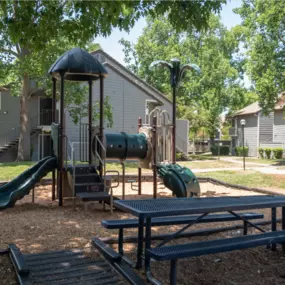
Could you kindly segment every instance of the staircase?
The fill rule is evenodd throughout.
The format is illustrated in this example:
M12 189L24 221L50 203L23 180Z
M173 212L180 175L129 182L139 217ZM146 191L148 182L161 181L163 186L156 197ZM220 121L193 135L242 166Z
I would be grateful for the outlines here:
M110 183L106 179L106 172L104 167L104 173L103 177L101 177L95 165L91 164L75 164L75 157L74 146L77 142L70 142L67 136L66 138L66 164L68 173L68 177L69 183L73 190L74 204L75 209L75 199L79 200L84 203L85 212L87 210L87 206L88 202L99 201L104 201L103 205L105 208L105 202L110 203L111 213L113 209L112 204L112 188L110 192L106 190L109 189ZM99 156L104 166L106 162L102 160L100 156ZM67 166L69 160L72 165Z
M110 202L111 196L108 192L105 191L105 187L104 182L96 170L94 165L87 165L81 164L83 165L75 165L74 168L69 168L69 174L74 184L73 186L75 198L83 202L84 204L85 211L87 211L87 202L99 201Z
M3 156L8 153L8 152L13 150L15 151L18 146L19 141L20 129L20 125L17 125L19 126L13 128L7 132L3 134L0 134L0 159L3 160ZM49 125L51 124L51 110L42 110L40 113L30 119L30 130L31 128L30 136L32 136L40 133L42 124ZM14 155L10 155L10 157L12 156Z
M6 151L17 146L18 146L19 138L18 136L17 138L13 139L7 143L0 144L0 155ZM36 128L31 131L30 136L32 136L36 134L39 134L40 133L40 129Z

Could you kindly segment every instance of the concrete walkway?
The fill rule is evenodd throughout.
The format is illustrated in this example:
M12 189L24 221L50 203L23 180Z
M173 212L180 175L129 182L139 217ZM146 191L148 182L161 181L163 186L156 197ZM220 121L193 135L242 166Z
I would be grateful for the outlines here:
M233 158L227 157L221 157L220 159L221 161L225 161L229 162L243 165L243 161L241 160L237 160ZM251 165L263 167L271 167L271 165L266 164L262 163L258 163L249 161L246 161L246 165Z
M278 167L270 165L259 163L250 162L246 162L246 170L251 170L266 174L270 174L285 175L285 169L278 169ZM230 167L226 168L220 168L196 169L192 169L193 172L196 173L215 172L218 171L242 171L244 167ZM236 160L232 158L226 157L224 158L220 158L221 161L225 161L233 163L240 165L243 165L243 161Z
M191 171L193 171L195 173L213 172L220 171L234 171L243 170L243 168L241 167L230 167L228 168L209 168L203 169L205 168L197 169L191 169Z

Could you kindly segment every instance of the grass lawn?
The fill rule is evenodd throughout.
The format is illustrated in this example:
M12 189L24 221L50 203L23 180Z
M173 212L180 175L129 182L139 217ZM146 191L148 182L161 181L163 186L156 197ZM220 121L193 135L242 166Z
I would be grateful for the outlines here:
M0 163L0 181L6 181L10 180L14 178L30 167L36 163L34 162L12 162L10 163ZM124 164L126 168L126 173L136 173L137 171L137 164L134 162L128 162ZM122 173L122 166L118 163L108 163L107 166L107 170L116 170ZM151 172L151 170L145 169L142 170L143 173ZM51 177L51 173L49 173L46 177L50 178Z
M188 157L193 160L215 160L218 158L210 154L198 154L192 155L194 154L190 154Z
M238 164L236 164L231 162L219 160L215 160L211 161L182 161L176 162L179 164L187 167L191 169L199 169L216 168L221 168L242 167Z
M9 163L0 163L0 181L6 181L11 179L15 177L33 165L34 165L34 162L11 162Z
M229 183L242 185L244 186L260 188L266 189L267 188L272 188L285 189L285 175L277 175L265 174L249 170L243 171L232 171L221 171L217 172L201 173L197 174L198 177L209 177L224 181Z
M7 181L12 179L33 165L34 165L34 162L14 162L10 163L0 163L0 181ZM177 163L183 166L189 167L191 169L220 168L233 167L238 166L233 163L229 162L214 160L216 161L198 161L188 162L182 161ZM137 162L126 162L125 165L126 169L126 173L137 173ZM116 170L122 173L122 166L118 163L107 163L107 170ZM142 173L150 173L153 172L149 169L142 169ZM47 177L50 178L52 174L48 174Z

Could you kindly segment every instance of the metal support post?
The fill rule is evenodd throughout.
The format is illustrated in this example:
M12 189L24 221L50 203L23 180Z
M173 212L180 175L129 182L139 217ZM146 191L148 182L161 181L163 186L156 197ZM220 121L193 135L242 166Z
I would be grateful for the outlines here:
M144 232L144 218L140 217L139 218L138 236L137 253L137 260L136 269L141 269L142 267L142 256L143 250Z
M153 118L152 136L152 147L153 159L152 163L153 175L153 198L156 199L157 197L157 155L156 151L157 143L157 118L155 115Z
M172 132L173 130L172 139L172 163L175 164L176 162L176 86L174 86L173 89L173 110L172 125L173 127Z
M150 258L146 255L147 250L151 248L151 219L152 218L148 217L146 219L146 225L145 242L145 269L146 271L150 271Z
M245 151L244 136L244 125L242 125L242 129L243 141L243 168L245 171Z
M282 207L282 229L284 232L285 228L285 207ZM282 246L283 256L285 253L285 243L283 243Z
M88 82L89 86L89 94L88 111L88 116L89 132L88 149L88 158L89 164L92 164L92 123L93 115L92 104L93 106L92 97L92 80L91 80Z
M272 215L272 220L271 229L272 231L276 231L277 229L276 213L276 208L272 208L271 217ZM271 246L272 250L274 250L275 252L276 248L276 243L272 243L272 248Z
M170 285L176 285L176 281L177 269L177 260L171 260L171 264L170 277Z
M99 134L100 140L103 144L104 130L104 77L102 76L100 76L100 113L99 130ZM99 160L99 167L100 175L102 178L103 172L103 166L101 162ZM102 158L103 151L100 145L100 151L99 149L100 157Z
M138 169L138 195L141 195L142 193L142 184L141 186L142 182L142 170L139 166ZM139 117L138 122L138 131L142 126L142 119L143 118Z
M125 200L125 165L123 161L121 161L122 169L122 199Z
M63 205L63 178L64 158L64 75L62 72L61 77L61 81L60 100L60 120L59 139L59 154L58 152L59 158L59 178L60 182L58 190L59 207Z
M52 80L53 87L52 92L52 123L55 123L56 119L56 78L53 77ZM56 172L55 168L52 172L52 199L54 202L55 198L55 190L56 176ZM54 154L53 146L53 142L51 139L51 152L53 156Z

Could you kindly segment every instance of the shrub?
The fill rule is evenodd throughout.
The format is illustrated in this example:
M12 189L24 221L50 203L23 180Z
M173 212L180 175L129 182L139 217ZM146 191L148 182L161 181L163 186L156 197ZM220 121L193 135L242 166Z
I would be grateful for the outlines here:
M181 161L182 159L182 153L178 152L176 154L176 159L177 161Z
M272 148L273 156L276 160L277 159L281 159L283 156L283 148L274 148L273 150Z
M240 156L240 147L235 147L235 152L236 156Z
M260 147L259 146L258 150L260 158L262 158L263 160L264 156L264 149Z
M271 158L271 154L272 150L271 148L265 148L264 151L267 159L270 159Z
M241 146L235 148L236 154L238 156L246 156L247 158L249 149L246 145L244 148Z
M229 155L230 151L230 147L228 146L222 146L224 145L220 146L220 155ZM212 145L210 149L212 153L212 155L219 155L219 146L217 145Z

